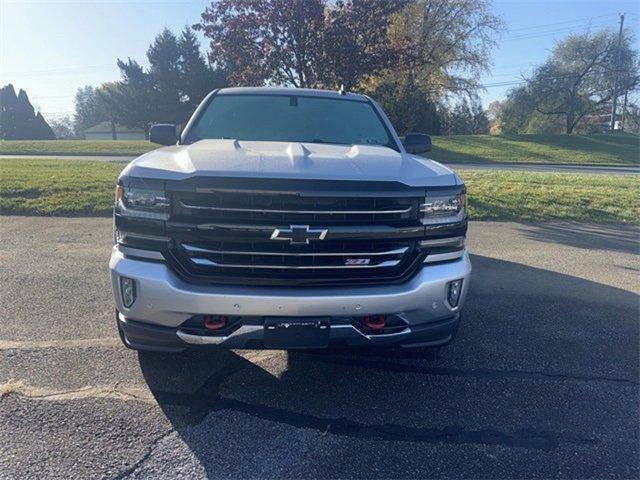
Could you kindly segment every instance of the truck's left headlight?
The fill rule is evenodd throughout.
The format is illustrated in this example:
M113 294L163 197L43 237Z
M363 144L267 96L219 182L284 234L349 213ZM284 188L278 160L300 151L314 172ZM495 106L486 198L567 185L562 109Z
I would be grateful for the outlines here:
M460 221L465 218L467 205L466 193L462 192L457 194L441 195L436 194L432 195L427 195L424 202L421 206L420 210L421 214L421 220L423 224L427 225L443 223L450 223Z
M116 191L116 206L119 208L122 215L135 217L155 219L167 219L170 209L170 203L169 198L164 190L157 190L145 189L134 187L126 187L118 185Z

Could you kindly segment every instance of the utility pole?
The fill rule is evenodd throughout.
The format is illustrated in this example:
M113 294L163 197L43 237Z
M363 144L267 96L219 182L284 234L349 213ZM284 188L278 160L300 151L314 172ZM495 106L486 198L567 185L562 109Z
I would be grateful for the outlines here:
M622 130L623 132L626 126L627 106L628 94L628 90L626 90L624 95L624 99L622 109L621 132Z
M615 66L613 74L613 78L612 107L610 125L610 131L614 132L616 117L617 104L618 96L618 74L620 58L620 52L623 34L623 27L625 15L623 12L620 16L620 22L618 39L615 57Z

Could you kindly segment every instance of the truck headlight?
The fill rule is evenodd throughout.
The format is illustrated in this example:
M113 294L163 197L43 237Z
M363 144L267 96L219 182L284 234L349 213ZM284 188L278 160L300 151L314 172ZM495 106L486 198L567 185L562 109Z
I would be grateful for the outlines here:
M427 225L431 224L456 222L464 219L466 215L466 192L452 195L427 195L424 202L421 206L420 210L422 223Z
M167 219L169 214L170 204L169 198L164 190L155 190L132 187L126 187L118 185L116 191L116 206L120 208L121 215L153 219Z

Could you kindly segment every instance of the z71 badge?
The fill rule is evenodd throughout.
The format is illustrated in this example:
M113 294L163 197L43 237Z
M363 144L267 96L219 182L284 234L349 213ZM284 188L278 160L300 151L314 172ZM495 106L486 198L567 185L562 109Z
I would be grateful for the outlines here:
M345 260L345 265L367 265L371 262L369 258L359 258L357 259L349 258Z

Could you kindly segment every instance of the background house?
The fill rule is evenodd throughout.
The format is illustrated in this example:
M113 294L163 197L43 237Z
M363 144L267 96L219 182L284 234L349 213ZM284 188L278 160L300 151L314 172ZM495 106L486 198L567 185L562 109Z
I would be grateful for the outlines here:
M131 128L118 124L112 125L111 122L105 121L86 129L84 132L85 139L90 140L145 140L145 133L143 129Z

